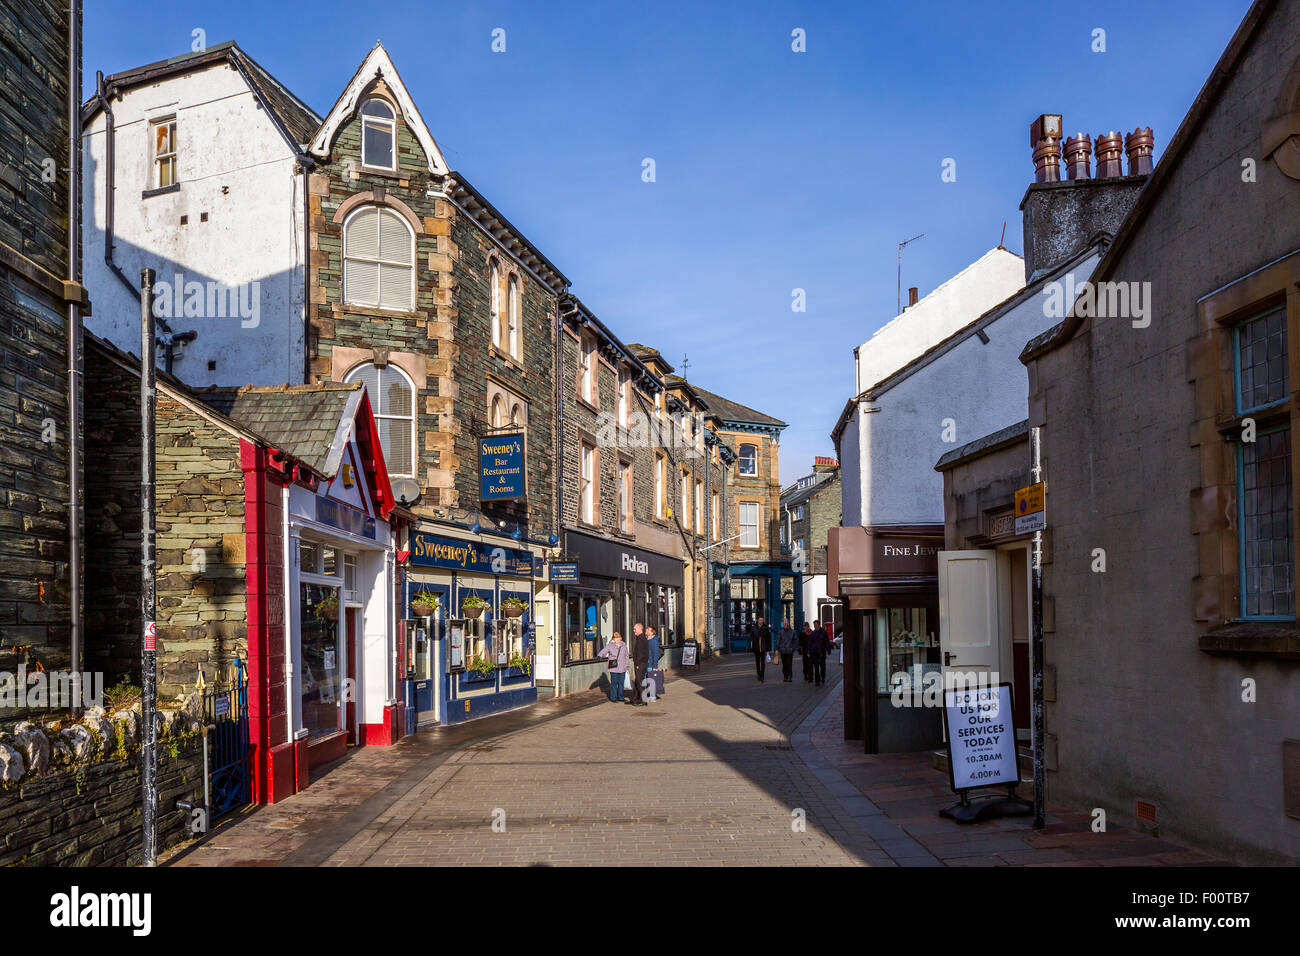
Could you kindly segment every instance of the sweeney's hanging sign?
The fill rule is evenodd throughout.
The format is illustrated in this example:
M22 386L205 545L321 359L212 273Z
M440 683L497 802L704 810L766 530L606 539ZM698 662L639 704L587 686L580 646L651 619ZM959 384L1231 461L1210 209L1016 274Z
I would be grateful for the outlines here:
M524 433L497 434L481 437L479 441L480 463L480 498L485 501L509 499L521 499L525 497L525 446Z

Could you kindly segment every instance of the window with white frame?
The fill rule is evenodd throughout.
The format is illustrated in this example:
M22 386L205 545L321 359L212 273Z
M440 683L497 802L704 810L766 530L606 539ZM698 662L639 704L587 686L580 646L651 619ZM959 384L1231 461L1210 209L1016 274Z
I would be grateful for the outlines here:
M521 358L520 341L520 312L521 308L519 282L517 277L511 276L508 283L507 310L507 345L510 355L516 359Z
M711 501L711 511L710 515L711 521L711 537L714 542L719 541L719 492L713 491Z
M517 395L490 379L487 383L488 405L488 423L491 428L526 427L528 416L527 403Z
M665 499L666 495L665 482L666 461L662 455L656 455L654 482L655 514L656 518L663 519L665 515Z
M590 525L596 523L596 486L597 452L595 446L584 440L581 444L580 520Z
M597 405L597 351L595 337L587 332L582 332L579 347L579 362L578 393L581 398L592 405Z
M690 489L689 478L687 474L683 473L680 479L680 485L681 507L679 515L679 521L684 528L688 528L690 519Z
M738 502L739 547L759 548L759 504L755 502Z
M489 266L489 291L490 319L492 345L499 348L502 344L502 328L501 275L497 261L492 259Z
M619 528L625 533L631 533L633 524L633 467L631 461L621 461L619 465Z
M379 169L392 170L396 169L395 148L396 122L394 110L385 100L377 98L372 98L365 101L361 106L362 146L362 165Z
M695 492L694 505L695 513L694 520L695 530L697 534L702 534L704 530L703 521L703 502L704 496L702 480L697 480L695 484Z
M380 368L368 363L351 370L345 378L346 382L361 380L368 391L389 475L396 477L414 477L415 461L415 390L413 382L398 367L390 365Z
M178 182L177 155L177 144L176 140L177 124L174 116L151 123L153 162L153 188L161 188L174 185Z
M414 307L414 234L404 217L391 209L378 206L366 206L352 213L344 223L344 270L343 281L344 301L350 304L401 311L411 311Z
M627 428L629 423L631 386L631 373L625 366L620 366L618 375L617 414L620 427Z
M757 445L742 442L739 448L737 463L738 474L744 476L757 476Z

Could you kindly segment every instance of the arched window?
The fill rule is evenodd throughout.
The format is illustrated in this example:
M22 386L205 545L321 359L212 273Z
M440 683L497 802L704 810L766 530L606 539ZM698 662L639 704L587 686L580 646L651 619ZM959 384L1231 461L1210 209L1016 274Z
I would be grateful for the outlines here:
M414 234L405 219L394 210L378 206L365 206L352 213L344 223L344 264L343 289L345 302L357 305L404 311L411 311L414 307Z
M490 320L492 331L492 345L499 348L502 344L501 337L501 319L502 309L500 293L500 272L497 261L493 259L490 264Z
M373 98L365 101L361 107L362 141L362 165L388 170L395 170L395 115L390 105L382 99Z
M493 397L491 404L490 425L494 428L501 428L505 423L504 417L505 411L505 404L501 395L498 394Z
M510 425L515 426L522 424L522 408L520 404L517 403L512 406L510 417Z
M738 474L745 476L753 476L757 474L757 447L752 444L741 444L739 448L738 461Z
M508 317L508 346L510 354L516 359L520 358L519 328L520 312L519 284L517 277L511 276L509 281L507 309Z
M403 371L392 365L380 368L368 363L351 370L345 377L346 382L361 380L367 389L378 429L386 464L391 476L415 477L415 385Z

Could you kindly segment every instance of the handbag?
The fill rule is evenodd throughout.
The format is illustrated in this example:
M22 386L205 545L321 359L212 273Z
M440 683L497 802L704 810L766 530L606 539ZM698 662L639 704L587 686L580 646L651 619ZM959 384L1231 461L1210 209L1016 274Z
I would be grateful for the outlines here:
M624 689L628 691L633 690L633 680L630 671L624 671Z

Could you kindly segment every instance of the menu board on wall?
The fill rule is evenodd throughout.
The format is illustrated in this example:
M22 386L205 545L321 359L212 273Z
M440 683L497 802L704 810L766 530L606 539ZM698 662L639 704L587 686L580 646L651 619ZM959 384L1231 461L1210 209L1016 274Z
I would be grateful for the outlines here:
M449 670L454 671L465 670L465 622L461 620L454 620L448 624L448 652Z

